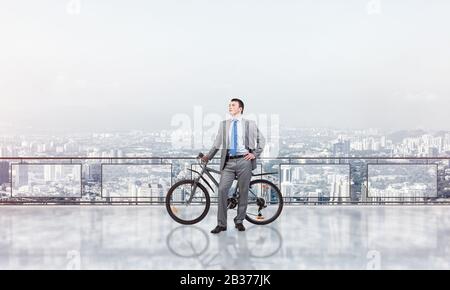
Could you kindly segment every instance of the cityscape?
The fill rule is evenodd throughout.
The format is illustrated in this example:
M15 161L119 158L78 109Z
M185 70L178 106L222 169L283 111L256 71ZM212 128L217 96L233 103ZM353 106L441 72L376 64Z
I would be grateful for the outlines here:
M171 168L170 164L160 165L157 164L147 165L105 164L102 171L102 192L101 196L107 199L117 197L134 198L134 200L140 200L153 197L157 199L156 201L160 203L164 202L166 191L171 185Z
M402 164L388 165L369 164L368 197L391 197L396 198L400 197L411 198L435 198L437 195L438 166L436 164L430 165Z
M81 177L81 164L11 164L12 180L12 186L11 197L18 197L81 197L82 188Z
M281 165L281 191L285 196L290 197L295 201L340 202L350 199L350 165L336 165L328 166L309 164L303 165Z
M420 130L408 130L392 132L385 132L379 129L345 130L326 128L282 128L279 136L269 136L266 148L277 149L264 151L256 172L277 172L279 174L267 177L279 186L287 202L311 204L357 202L414 201L445 200L450 194L447 174L450 160L432 160L438 157L450 157L450 132L443 131L431 132ZM67 134L45 134L1 135L0 159L0 189L2 201L16 201L50 199L91 202L102 201L162 203L170 186L178 180L192 177L190 169L199 170L194 157L200 152L210 150L192 142L192 148L180 148L173 144L173 130L163 130L152 132L134 130L126 132L114 132ZM7 159L24 157L41 158L37 160ZM57 160L45 159L46 157L61 158ZM211 167L218 169L218 164L211 164ZM365 159L376 157L380 160ZM424 159L416 160L417 156Z

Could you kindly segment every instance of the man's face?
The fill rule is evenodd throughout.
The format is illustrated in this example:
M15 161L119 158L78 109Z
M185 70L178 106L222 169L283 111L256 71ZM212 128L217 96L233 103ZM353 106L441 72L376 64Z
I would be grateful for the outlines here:
M239 107L239 103L235 101L233 101L229 103L229 113L232 115L236 115L240 113L242 109L242 108Z

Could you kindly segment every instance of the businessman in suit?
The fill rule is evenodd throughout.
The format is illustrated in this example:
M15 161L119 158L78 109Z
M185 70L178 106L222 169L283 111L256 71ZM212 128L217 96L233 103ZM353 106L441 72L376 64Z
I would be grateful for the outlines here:
M202 158L204 162L212 159L219 150L221 151L221 161L220 166L221 176L219 184L218 201L218 225L210 232L216 234L227 229L227 210L228 206L227 201L228 197L228 193L236 176L238 177L240 195L237 213L237 216L234 218L235 226L239 231L246 231L242 221L245 219L248 201L248 194L250 181L252 176L252 171L257 167L256 162L263 150L265 145L265 140L255 122L243 118L244 104L242 100L233 97L230 102L228 108L231 118L221 122L218 132L213 145L209 153Z

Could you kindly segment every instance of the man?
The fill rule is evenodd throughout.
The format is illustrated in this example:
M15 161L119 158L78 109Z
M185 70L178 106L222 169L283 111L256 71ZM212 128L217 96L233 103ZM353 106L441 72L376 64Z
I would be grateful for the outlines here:
M227 202L228 194L236 175L239 183L239 195L240 193L237 215L234 219L235 227L240 231L246 231L242 221L245 219L248 201L248 196L249 184L252 176L252 172L256 167L256 160L263 151L265 144L265 140L254 121L249 120L242 118L244 107L243 101L234 97L230 102L228 108L231 118L221 122L216 138L211 150L201 159L205 162L212 159L221 148L221 161L220 165L221 175L219 186L218 199L218 225L210 232L216 234L227 229L227 210L228 206Z

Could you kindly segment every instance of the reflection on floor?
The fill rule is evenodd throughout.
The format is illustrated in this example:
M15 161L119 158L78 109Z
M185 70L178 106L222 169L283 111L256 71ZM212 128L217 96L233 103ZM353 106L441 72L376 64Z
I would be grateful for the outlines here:
M369 207L365 206L324 206L320 207L286 206L280 218L269 226L256 226L246 223L247 231L238 233L232 226L233 216L229 216L229 230L218 235L208 233L215 225L215 210L211 211L205 220L194 226L182 226L171 220L163 206L137 206L133 207L111 206L31 206L27 207L13 206L0 207L0 269L450 269L450 207L440 206Z

